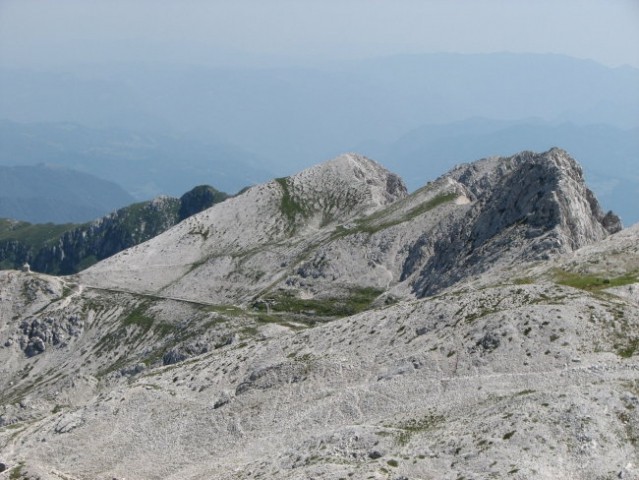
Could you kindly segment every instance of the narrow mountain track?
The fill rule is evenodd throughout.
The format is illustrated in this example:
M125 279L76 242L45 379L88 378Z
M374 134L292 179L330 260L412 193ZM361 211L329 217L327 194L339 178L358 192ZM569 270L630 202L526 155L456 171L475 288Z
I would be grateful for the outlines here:
M190 299L182 297L163 295L152 293L135 291L131 290L108 287L101 287L93 285L89 285L83 284L84 289L108 292L150 297L162 300L169 300L188 303L197 305L221 307L219 306L225 306L218 303L209 302L202 300Z

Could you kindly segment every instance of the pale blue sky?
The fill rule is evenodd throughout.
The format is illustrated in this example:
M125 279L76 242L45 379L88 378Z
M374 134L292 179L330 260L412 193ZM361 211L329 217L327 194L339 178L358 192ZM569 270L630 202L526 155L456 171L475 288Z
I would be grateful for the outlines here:
M610 66L626 64L639 67L639 0L253 0L0 0L0 64L43 68L75 64L142 61L217 65L232 63L298 63L408 53L459 52L463 53L514 52L558 53L595 60Z

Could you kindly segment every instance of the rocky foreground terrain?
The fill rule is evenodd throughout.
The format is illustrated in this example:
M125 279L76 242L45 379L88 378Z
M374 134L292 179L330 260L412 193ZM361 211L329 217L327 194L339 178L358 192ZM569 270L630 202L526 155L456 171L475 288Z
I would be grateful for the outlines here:
M291 177L260 185L193 216L147 242L117 254L70 278L12 271L0 272L0 386L0 479L323 479L592 479L639 478L639 225L623 230L614 213L605 214L585 184L579 165L564 151L556 149L540 154L526 152L507 158L492 158L461 166L409 195L402 180L367 158L347 154Z

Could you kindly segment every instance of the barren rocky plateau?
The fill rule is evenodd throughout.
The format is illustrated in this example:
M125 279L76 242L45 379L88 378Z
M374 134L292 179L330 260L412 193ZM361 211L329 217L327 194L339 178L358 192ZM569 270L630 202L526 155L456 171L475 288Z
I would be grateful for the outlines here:
M401 179L366 157L349 153L291 176L263 184L190 217L153 239L104 260L74 276L56 277L25 271L0 271L0 479L82 480L183 479L594 479L639 479L639 225L623 229L616 215L605 212L587 187L579 164L561 149L491 158L459 166L409 195Z

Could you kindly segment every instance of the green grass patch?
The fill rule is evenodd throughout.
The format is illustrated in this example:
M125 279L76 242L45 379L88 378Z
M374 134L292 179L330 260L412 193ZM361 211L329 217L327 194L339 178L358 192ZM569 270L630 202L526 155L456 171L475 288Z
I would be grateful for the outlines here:
M555 280L558 284L590 291L595 291L613 287L623 286L635 283L639 283L639 274L635 272L616 277L607 277L598 275L582 274L559 270L555 272Z
M428 415L419 419L413 419L396 427L402 430L397 437L396 440L398 444L403 446L408 444L413 436L417 434L431 431L435 429L444 421L444 417L439 415Z
M154 318L146 314L148 310L148 305L143 303L130 312L122 321L122 325L126 327L135 326L139 328L141 334L144 334L153 328L153 332L161 337L164 337L176 331L176 327L172 324L164 322L156 322Z
M630 358L636 354L639 350L639 338L634 338L636 339L631 340L628 344L622 347L621 346L617 347L617 353L620 357L625 358Z
M297 201L294 197L291 187L289 178L276 178L275 181L280 185L282 192L282 197L280 207L281 211L291 223L295 222L298 216L306 217L308 214L304 205Z
M0 241L18 241L32 247L41 247L50 242L55 241L64 233L77 227L79 225L69 223L60 225L51 223L41 224L33 224L26 222L20 222L4 219L0 219Z
M198 305L198 309L203 312L217 313L223 316L236 317L246 315L246 312L240 307L233 305Z
M73 291L74 290L70 287L64 284L61 298L63 299L69 296L70 296Z
M436 208L441 205L453 201L459 196L455 193L448 193L439 195L411 209L399 218L385 221L380 216L386 214L386 210L374 214L367 218L357 222L357 226L354 230L343 229L340 231L336 230L336 234L343 235L347 233L364 233L373 234L399 224L406 223L423 214Z
M525 389L527 390L523 390L516 393L515 396L522 396L531 394L535 393L535 390L529 389Z
M471 323L480 318L499 312L501 310L489 308L484 308L480 310L480 311L466 315L465 320L467 323Z
M335 298L313 299L303 299L299 298L292 292L282 292L269 297L265 297L252 305L260 312L267 312L298 314L316 317L340 317L353 315L369 308L374 299L378 297L382 292L382 290L371 288L358 288L350 290L344 297Z
M15 430L23 428L25 425L22 423L12 423L14 424L10 424L4 427L3 428L7 430Z
M150 316L144 315L147 310L147 305L143 303L137 307L132 311L121 321L124 326L136 326L141 329L145 332L149 330L153 324L154 320Z
M10 471L9 478L11 480L19 480L25 478L25 474L23 473L23 469L25 465L24 462L19 462L19 464Z
M56 414L62 411L65 407L69 407L66 405L64 405L56 404L52 410L51 412L52 414Z
M302 330L310 326L314 326L316 322L307 320L308 319L303 318L292 320L289 315L274 314L265 314L261 313L257 315L256 320L258 324L277 324L291 329L296 331L298 330Z

